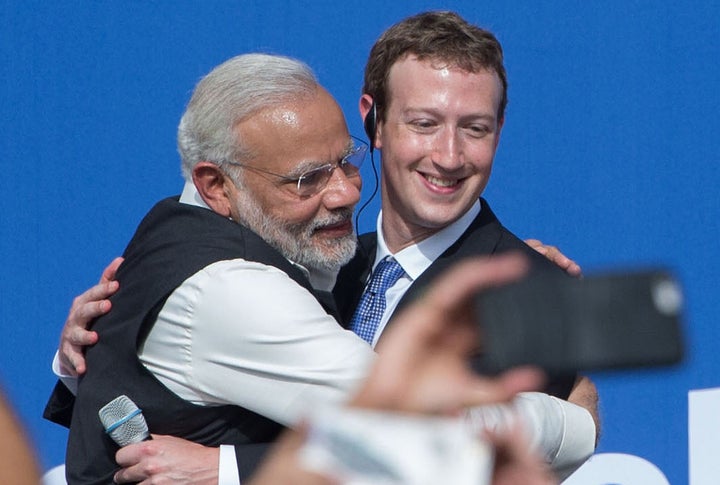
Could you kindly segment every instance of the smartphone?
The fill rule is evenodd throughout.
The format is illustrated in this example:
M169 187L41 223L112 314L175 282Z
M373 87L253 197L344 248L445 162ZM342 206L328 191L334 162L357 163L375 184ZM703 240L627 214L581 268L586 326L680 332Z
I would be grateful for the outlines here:
M683 353L681 329L683 298L681 286L672 273L664 269L655 268L590 274L578 279L562 274L540 274L528 277L520 282L486 291L477 296L476 305L484 365L491 371L500 371L520 365L536 365L550 372L592 371L666 365L680 363Z

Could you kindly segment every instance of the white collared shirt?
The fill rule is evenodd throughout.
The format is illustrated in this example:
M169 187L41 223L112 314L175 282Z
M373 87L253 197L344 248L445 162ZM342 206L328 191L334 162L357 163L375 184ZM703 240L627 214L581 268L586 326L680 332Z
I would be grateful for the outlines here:
M460 238L480 212L481 207L478 199L465 214L453 223L418 243L409 246L392 255L385 243L382 228L382 210L377 219L377 243L374 267L385 257L391 255L400 265L406 273L397 282L386 291L386 307L373 340L373 348L376 344L381 334L402 297L416 279L445 251Z
M214 262L187 279L168 297L138 355L141 361L162 383L181 398L199 405L240 405L289 427L319 404L342 402L366 375L374 354L364 341L351 332L341 328L332 316L328 315L312 294L275 267L241 259ZM180 202L206 207L193 185L187 183Z

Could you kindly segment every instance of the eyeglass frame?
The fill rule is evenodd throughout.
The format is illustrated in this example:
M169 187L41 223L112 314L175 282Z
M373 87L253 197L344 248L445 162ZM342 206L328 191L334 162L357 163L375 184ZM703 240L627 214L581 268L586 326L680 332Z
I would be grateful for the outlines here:
M351 150L338 161L326 163L303 172L298 176L291 176L280 174L257 167L232 160L225 163L276 177L282 180L286 183L295 183L295 194L302 198L308 198L316 195L326 188L334 170L338 168L342 169L344 175L349 178L353 178L359 176L360 172L360 168L364 161L369 147L368 143L361 139L351 135L350 137L353 142ZM315 188L312 192L305 194L301 193L301 188L303 180L314 174L319 174L325 172L327 178L323 185ZM356 169L356 173L347 173L343 167L350 166ZM354 156L360 156L358 163L352 163L348 159Z

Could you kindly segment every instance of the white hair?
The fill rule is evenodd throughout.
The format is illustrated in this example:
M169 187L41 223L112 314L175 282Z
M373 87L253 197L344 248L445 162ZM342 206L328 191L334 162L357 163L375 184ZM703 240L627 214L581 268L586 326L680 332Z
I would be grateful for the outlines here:
M187 181L192 180L192 170L198 162L207 161L221 165L229 161L238 161L250 155L234 130L237 124L258 111L314 94L318 88L318 82L312 70L305 64L297 60L282 56L262 54L246 54L232 58L215 68L198 83L178 126L178 148L181 158L183 175Z

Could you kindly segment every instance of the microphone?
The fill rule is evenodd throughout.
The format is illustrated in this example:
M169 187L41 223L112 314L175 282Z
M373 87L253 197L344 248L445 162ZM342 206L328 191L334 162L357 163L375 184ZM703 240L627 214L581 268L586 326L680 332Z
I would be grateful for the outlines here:
M146 440L151 439L146 421L141 411L131 399L124 395L120 395L101 408L98 413L100 419L106 432L120 447Z

